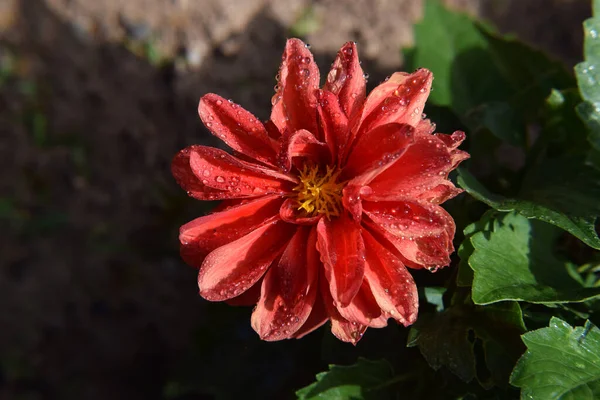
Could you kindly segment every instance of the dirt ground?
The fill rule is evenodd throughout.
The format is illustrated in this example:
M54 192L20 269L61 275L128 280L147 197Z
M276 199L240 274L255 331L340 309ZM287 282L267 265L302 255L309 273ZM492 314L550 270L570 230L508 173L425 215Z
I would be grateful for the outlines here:
M220 329L211 318L217 307L198 298L194 270L180 262L177 247L177 226L207 211L207 206L186 198L170 176L169 163L176 151L192 143L215 143L196 117L198 97L210 91L233 99L262 118L268 117L275 76L286 36L301 35L310 43L322 70L327 67L344 41L356 40L372 86L402 66L400 48L412 42L412 24L421 14L422 1L410 0L142 0L0 0L0 277L0 399L158 399L177 366L197 341L197 333ZM492 21L496 26L548 51L572 66L581 58L581 21L591 14L588 0L448 0L448 4ZM249 312L242 320L248 325Z

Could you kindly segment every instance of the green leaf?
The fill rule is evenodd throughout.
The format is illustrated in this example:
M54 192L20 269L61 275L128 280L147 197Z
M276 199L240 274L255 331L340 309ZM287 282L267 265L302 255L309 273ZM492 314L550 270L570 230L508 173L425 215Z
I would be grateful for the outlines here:
M448 106L462 114L474 106L490 100L500 100L506 98L510 92L498 70L494 67L492 57L486 50L487 44L473 20L466 15L448 10L437 0L430 0L425 2L424 18L414 26L415 46L407 56L406 64L409 69L420 67L429 68L435 76L434 87L429 99L439 106Z
M567 231L577 237L589 246L600 250L600 239L595 229L595 223L600 213L600 172L585 165L580 158L562 158L557 160L553 160L534 168L526 179L520 198L509 198L491 193L464 168L460 168L457 181L459 185L475 198L487 204L498 211L515 211L528 218L534 218L557 226Z
M329 371L320 373L316 377L317 381L295 392L299 400L323 399L332 400L354 400L385 399L392 398L392 395L385 390L385 384L393 378L393 372L391 366L385 360L371 361L360 357L356 364L349 366L330 365Z
M428 99L437 105L450 107L473 132L486 129L499 138L515 145L525 145L526 119L536 115L539 106L552 88L562 89L574 86L573 78L562 64L550 59L544 54L514 39L496 35L491 29L465 15L446 9L439 0L428 0L425 4L424 19L414 27L415 47L404 52L407 69L422 67L430 69L436 78L433 85L434 90Z
M564 321L553 316L548 327L526 333L522 338L528 350L519 360L511 376L510 383L521 388L521 398L534 400L563 399L591 400L600 398L600 330L588 321L584 327L572 327Z
M518 303L508 302L489 306L475 306L471 304L456 305L440 313L421 315L410 331L407 345L411 347L418 346L422 354L433 369L437 370L444 366L465 382L477 378L484 387L505 384L516 360L521 353L518 336L525 331L521 310ZM481 357L477 357L477 352L482 352Z
M457 275L457 285L461 287L471 287L473 280L473 271L467 262L474 250L474 248L471 242L470 238L475 234L482 231L488 231L491 227L493 212L487 212L480 220L467 226L463 231L465 237L459 248L457 253L460 259L458 267L459 269Z
M573 87L575 83L574 77L561 62L552 59L542 52L533 48L513 37L500 36L477 24L479 31L485 37L488 47L496 66L500 70L502 75L512 88L511 96L508 100L513 107L518 109L524 114L536 114L539 106L550 93L552 89L564 89Z
M584 61L575 66L575 72L580 92L584 101L578 105L577 110L581 118L588 128L589 134L588 139L595 152L600 151L600 8L594 1L594 17L587 20L583 23L584 33ZM590 157L593 162L598 160L597 154ZM596 163L595 165L600 169L600 164Z
M576 108L581 101L581 98L576 88L565 90L553 90L546 100L544 109L542 114L542 144L549 147L553 153L578 155L583 157L589 150L589 145L586 128L576 110Z
M558 258L553 253L554 245L560 231L548 224L534 220L530 220L516 213L510 213L496 218L489 230L477 232L470 239L474 250L469 259L469 264L474 272L472 299L477 304L488 304L501 301L512 300L539 303L581 302L600 295L600 288L586 288L582 283L571 276L568 271L569 263Z

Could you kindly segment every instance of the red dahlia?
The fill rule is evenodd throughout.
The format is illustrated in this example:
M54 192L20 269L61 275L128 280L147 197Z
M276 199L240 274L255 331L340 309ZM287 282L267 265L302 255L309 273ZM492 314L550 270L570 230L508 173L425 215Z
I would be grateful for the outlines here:
M418 306L417 287L406 267L433 271L449 264L455 227L453 219L439 204L461 192L448 179L448 173L469 155L457 148L466 136L458 131L450 135L434 134L435 126L421 114L433 80L431 72L422 68L411 74L397 72L366 96L366 79L359 64L355 43L346 43L339 52L323 87L319 88L319 71L307 46L299 39L289 39L283 55L270 120L264 123L239 106L214 94L207 94L200 100L199 114L206 127L234 150L234 156L220 149L193 145L178 153L171 164L174 177L190 196L202 200L224 200L216 212L184 224L180 229L181 255L188 264L199 268L198 282L201 296L210 301L230 301L236 304L256 304L252 317L252 326L264 340L299 338L330 320L333 334L343 341L356 343L368 327L384 327L390 317L406 326L416 321Z

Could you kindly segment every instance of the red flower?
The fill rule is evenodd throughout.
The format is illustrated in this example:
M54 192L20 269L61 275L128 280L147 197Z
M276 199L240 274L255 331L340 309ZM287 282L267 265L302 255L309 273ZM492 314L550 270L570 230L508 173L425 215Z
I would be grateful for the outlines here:
M461 131L450 135L434 134L435 126L421 114L433 80L429 70L420 69L411 74L397 72L366 96L365 81L354 43L345 43L333 64L323 88L319 90L319 71L307 46L297 38L287 42L279 74L270 121L263 124L241 107L214 94L205 95L199 103L199 114L206 127L234 150L235 156L215 148L191 146L178 153L172 164L173 175L190 196L202 200L224 200L216 212L183 225L180 230L181 254L186 262L199 268L198 282L201 296L212 301L229 301L235 304L256 304L252 317L252 326L264 340L299 338L330 320L333 333L341 340L356 343L368 327L384 327L390 317L406 326L416 321L418 305L417 287L406 267L434 270L449 264L455 227L453 219L439 204L461 192L448 179L448 173L469 155L457 148L466 136Z

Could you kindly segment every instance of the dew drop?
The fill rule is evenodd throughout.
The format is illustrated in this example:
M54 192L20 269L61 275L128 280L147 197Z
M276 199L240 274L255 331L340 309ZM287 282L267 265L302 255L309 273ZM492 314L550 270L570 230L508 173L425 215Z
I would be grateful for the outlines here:
M281 95L277 94L276 94L272 97L271 102L271 103L273 106L277 104L281 99Z
M225 181L224 177L220 176L218 176L215 178L216 182L220 183L224 183Z

